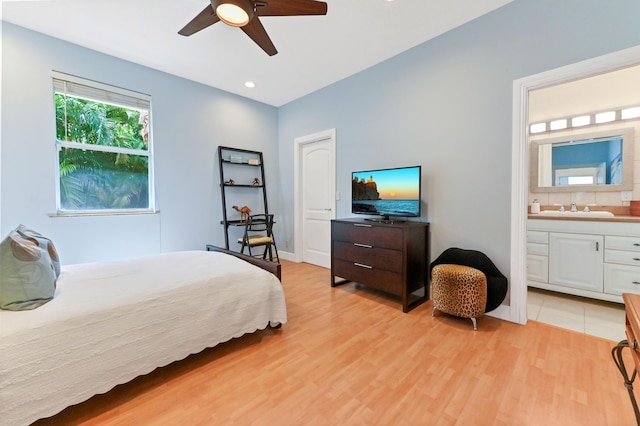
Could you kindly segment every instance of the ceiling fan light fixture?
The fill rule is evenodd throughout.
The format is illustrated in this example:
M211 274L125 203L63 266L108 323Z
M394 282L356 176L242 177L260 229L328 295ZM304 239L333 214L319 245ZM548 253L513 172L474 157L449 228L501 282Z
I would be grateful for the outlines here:
M230 26L241 27L249 23L253 16L254 12L253 2L249 0L212 0L212 4L214 8L215 12L219 19Z

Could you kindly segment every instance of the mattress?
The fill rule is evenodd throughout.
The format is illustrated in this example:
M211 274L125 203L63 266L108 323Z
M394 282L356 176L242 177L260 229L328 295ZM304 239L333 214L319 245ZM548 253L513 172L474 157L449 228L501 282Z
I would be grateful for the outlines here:
M53 301L31 311L0 311L0 423L10 425L28 424L38 419L56 414L67 406L76 404L155 369L236 337L287 321L284 293L280 281L272 274L230 255L216 252L189 251L170 253L128 261L83 264L63 266Z

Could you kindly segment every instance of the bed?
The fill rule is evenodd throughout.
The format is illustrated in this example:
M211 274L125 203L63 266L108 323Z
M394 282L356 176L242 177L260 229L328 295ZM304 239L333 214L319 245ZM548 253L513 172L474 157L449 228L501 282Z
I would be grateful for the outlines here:
M68 406L81 402L96 394L105 393L117 385L223 342L270 326L278 327L287 321L284 293L279 279L280 265L208 246L208 251L185 251L126 261L62 266L53 300L31 311L0 311L0 423L10 425L28 424L40 418L52 416ZM255 265L265 266L270 272Z

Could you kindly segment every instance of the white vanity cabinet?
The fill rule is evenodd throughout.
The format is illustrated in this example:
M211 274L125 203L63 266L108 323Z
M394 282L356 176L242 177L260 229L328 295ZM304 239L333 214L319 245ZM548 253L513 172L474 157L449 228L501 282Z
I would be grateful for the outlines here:
M564 233L553 232L549 233L549 283L554 285L563 286L597 292L603 292L603 267L604 237L600 235Z
M618 236L607 236L605 240L605 254L604 277L605 292L616 294L627 293L640 293L640 237Z
M543 283L548 282L549 259L548 232L528 231L527 234L527 279L530 280Z
M535 219L529 219L527 235L527 286L622 303L621 293L640 293L640 223L596 221L578 221Z

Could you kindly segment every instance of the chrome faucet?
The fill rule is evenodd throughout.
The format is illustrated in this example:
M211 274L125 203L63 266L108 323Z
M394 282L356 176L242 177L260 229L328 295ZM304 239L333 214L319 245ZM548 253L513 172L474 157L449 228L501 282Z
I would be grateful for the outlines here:
M571 210L569 211L573 212L577 212L577 204L575 203L571 203Z
M566 211L565 210L564 205L560 205L559 211L562 212Z

